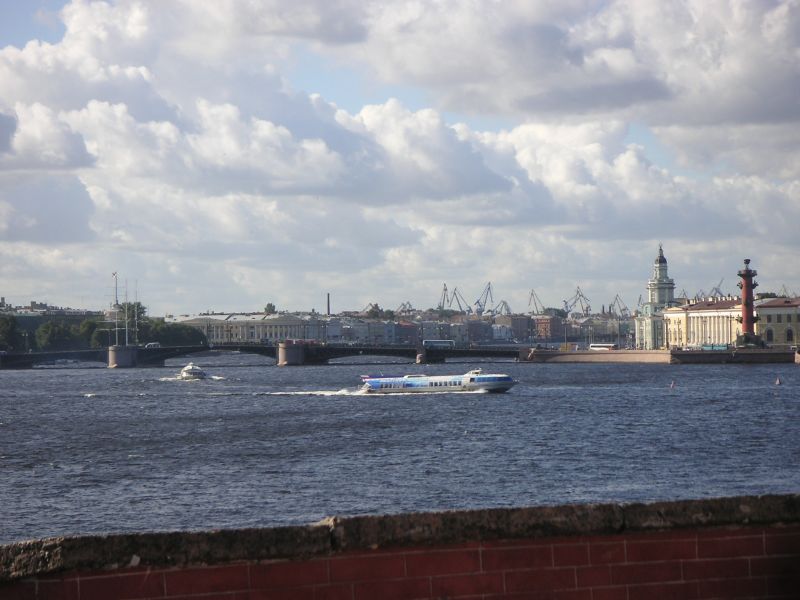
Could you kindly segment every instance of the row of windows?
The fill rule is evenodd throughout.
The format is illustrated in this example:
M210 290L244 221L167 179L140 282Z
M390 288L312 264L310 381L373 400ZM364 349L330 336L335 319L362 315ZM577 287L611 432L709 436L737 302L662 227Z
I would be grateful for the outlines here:
M454 387L461 386L461 380L453 380L449 381L428 381L428 387ZM407 387L405 382L391 382L389 383L380 383L380 389L395 389Z
M772 329L767 329L765 333L766 341L768 343L776 341L775 339L775 335ZM786 329L786 342L790 343L794 341L794 334L792 329Z
M786 323L792 323L792 314L788 314L784 315L780 314L775 315L776 319L775 323L782 323L782 319L785 315ZM766 318L766 323L773 323L772 319L773 315L767 313Z

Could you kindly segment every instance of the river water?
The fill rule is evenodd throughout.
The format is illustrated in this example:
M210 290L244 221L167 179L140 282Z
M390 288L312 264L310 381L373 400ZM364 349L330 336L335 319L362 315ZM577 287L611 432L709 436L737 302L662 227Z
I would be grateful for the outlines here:
M183 363L171 360L165 368L118 370L85 367L0 371L0 543L58 535L275 526L313 522L327 516L596 502L630 502L800 491L800 369L797 365L723 366L530 364L507 362L432 365L342 364L278 369L271 360L242 353L194 358L213 378L201 381L179 381L175 377ZM360 374L462 373L474 367L512 374L520 383L506 394L452 393L369 396L356 393Z

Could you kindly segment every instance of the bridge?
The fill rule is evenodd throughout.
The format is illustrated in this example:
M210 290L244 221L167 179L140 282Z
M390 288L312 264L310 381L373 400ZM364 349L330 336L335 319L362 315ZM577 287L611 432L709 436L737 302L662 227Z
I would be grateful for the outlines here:
M81 350L18 353L0 352L0 369L25 369L40 365L57 364L64 361L95 362L105 363L110 366L126 367L143 366L163 366L165 359L188 355L209 350L207 345L194 345L192 346L178 346L151 348L132 346L114 346L107 348L101 348ZM275 353L273 348L272 357Z
M464 357L471 358L500 357L521 359L527 356L529 349L513 346L493 346L462 348L419 348L407 345L348 345L293 343L287 341L278 344L278 366L284 366L310 364L323 364L338 358L360 356L385 356L406 357L419 363L443 363L448 358Z
M36 365L56 364L60 361L74 361L107 362L107 352L106 348L98 348L98 349L64 351L38 352L20 353L0 352L0 369L24 369L31 368Z
M525 359L529 349L511 346L500 347L494 346L463 348L433 348L421 349L407 345L354 345L320 344L282 342L278 345L264 344L226 344L211 346L202 345L186 346L167 346L152 348L133 346L117 346L87 350L17 353L0 353L0 369L23 369L45 364L51 364L66 360L77 361L103 362L112 367L125 368L163 366L165 360L213 350L252 353L276 359L278 366L289 366L309 364L325 364L334 359L362 356L385 356L404 357L420 363L443 363L448 358L481 358L492 357Z

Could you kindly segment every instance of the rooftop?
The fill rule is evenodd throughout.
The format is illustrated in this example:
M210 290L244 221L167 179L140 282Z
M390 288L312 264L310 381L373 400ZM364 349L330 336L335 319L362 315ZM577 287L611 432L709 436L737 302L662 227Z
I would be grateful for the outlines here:
M758 304L757 309L767 308L795 308L800 307L800 297L788 298L782 297L780 298L775 298L767 300Z
M703 311L707 310L709 311L730 310L741 306L741 299L738 297L732 297L728 297L710 298L706 298L696 302L685 305L670 308L669 311L674 312L681 311L688 312Z

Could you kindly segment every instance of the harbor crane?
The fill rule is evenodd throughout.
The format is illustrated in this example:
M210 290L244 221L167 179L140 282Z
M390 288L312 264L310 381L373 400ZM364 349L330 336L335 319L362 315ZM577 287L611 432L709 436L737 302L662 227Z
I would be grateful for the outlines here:
M395 311L395 314L400 315L408 315L414 313L415 311L410 301L407 301L400 304Z
M703 289L698 290L695 295L694 298L696 301L711 297L720 297L725 296L720 287L725 279L723 277L718 284L712 287L708 293Z
M365 315L371 312L375 312L381 310L378 304L377 303L373 303L371 302L366 305L360 312L361 314Z
M442 311L449 307L452 301L448 295L448 291L447 284L444 282L441 296L439 302L437 306L437 310Z
M712 287L709 293L709 296L716 297L722 297L727 295L721 290L721 286L724 280L724 278L719 281L719 282L716 286Z
M472 314L472 309L456 286L450 291L449 291L446 283L444 283L439 301L437 305L437 310L442 311L452 309L454 302L457 307L459 312L466 314Z
M544 306L534 289L531 289L529 296L528 306L529 310L533 304L533 310L528 312L534 315L539 315L544 314Z
M569 315L577 303L579 305L583 316L589 316L591 313L590 301L581 290L578 285L575 294L570 299L564 300L564 306L565 312Z
M618 316L624 319L628 319L631 317L631 313L627 306L617 293L615 297L609 305L609 312Z
M466 301L461 293L456 286L454 287L451 293L450 298L448 302L448 308L452 307L454 301L458 307L459 311L466 314L471 314L472 310L470 306Z
M506 300L501 300L494 309L490 312L495 315L510 315L514 313Z
M487 303L490 302L493 306L494 302L492 293L492 289L491 282L487 282L486 286L481 294L474 304L475 308L475 313L480 316L487 310Z

